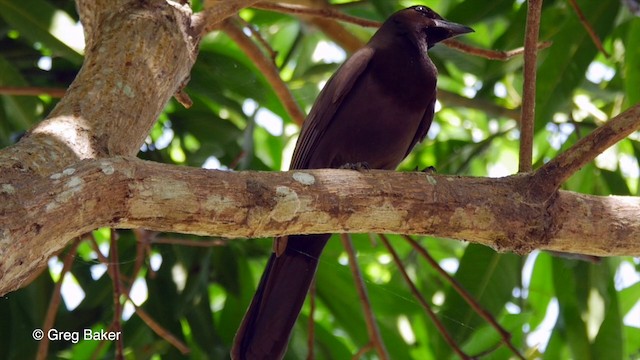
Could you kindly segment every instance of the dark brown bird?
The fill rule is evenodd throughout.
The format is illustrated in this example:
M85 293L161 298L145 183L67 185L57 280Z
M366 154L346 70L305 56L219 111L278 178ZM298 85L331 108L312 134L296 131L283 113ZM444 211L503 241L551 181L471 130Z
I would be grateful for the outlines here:
M330 79L320 94L304 124L293 154L291 169L307 169L353 167L359 164L375 169L394 169L425 136L433 119L436 96L437 70L427 54L427 50L442 40L473 31L468 27L447 21L426 6L413 6L393 14L381 27L366 46L351 56ZM331 234L295 235L276 239L276 253L272 254L251 304L236 335L232 352L232 359L281 359L284 355L292 329L301 309L318 264L318 259Z

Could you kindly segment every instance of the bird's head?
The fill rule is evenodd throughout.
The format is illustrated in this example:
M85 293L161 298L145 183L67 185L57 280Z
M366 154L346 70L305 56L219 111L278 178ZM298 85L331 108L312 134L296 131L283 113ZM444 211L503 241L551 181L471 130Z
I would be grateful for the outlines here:
M396 25L401 27L417 36L419 41L424 39L428 48L433 47L436 43L453 37L474 31L472 28L445 20L444 18L428 7L420 5L407 8L396 13L390 18Z

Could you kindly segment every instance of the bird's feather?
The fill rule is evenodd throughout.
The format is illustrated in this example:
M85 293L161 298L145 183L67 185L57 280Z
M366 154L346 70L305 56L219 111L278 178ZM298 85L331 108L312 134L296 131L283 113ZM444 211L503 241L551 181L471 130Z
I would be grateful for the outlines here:
M335 76L330 79L325 86L304 123L293 154L290 169L304 169L308 168L310 156L313 154L318 142L330 125L343 101L365 70L374 53L374 49L365 47L353 54L338 70Z
M303 126L292 159L290 169L336 168L349 163L366 163L374 169L394 169L425 136L431 124L434 114L437 70L425 52L438 41L470 31L470 28L448 22L431 10L423 6L416 6L398 12L386 21L366 46L348 59L328 82L321 92ZM331 234L293 235L276 238L274 249L250 306L236 335L232 352L232 359L279 359L284 356L290 335L315 273L320 255Z

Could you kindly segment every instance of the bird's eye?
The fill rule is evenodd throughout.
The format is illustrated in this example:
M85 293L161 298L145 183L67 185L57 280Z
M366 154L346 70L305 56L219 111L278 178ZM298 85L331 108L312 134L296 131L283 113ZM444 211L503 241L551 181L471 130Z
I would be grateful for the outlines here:
M414 6L413 9L423 15L427 16L431 16L433 12L431 9L425 6Z

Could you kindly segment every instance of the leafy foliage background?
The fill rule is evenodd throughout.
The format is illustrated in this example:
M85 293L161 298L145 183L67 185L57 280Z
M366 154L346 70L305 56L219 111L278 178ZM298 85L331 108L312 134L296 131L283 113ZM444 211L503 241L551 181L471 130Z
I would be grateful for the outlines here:
M640 307L639 259L628 257L599 259L595 262L561 258L537 252L525 257L496 253L490 249L457 241L424 237L420 242L510 332L516 345L530 358L563 359L640 359L640 320L629 315L633 307ZM213 32L204 39L187 91L195 104L188 110L171 100L139 153L142 158L180 165L275 171L285 169L298 131L269 84L248 57L223 33ZM540 52L534 161L538 167L610 118L640 101L640 18L618 0L577 1L611 56L599 53L567 1L546 0L542 12L541 39L554 42L551 47ZM226 358L236 329L249 302L272 246L269 239L221 241L215 246L195 247L178 244L177 238L200 242L212 240L175 234L138 234L119 230L119 266L123 277L138 289L146 289L138 304L158 323L191 348L190 358ZM401 171L434 165L440 173L476 176L504 176L517 170L518 133L516 119L491 114L485 104L516 110L521 102L522 56L501 62L463 54L440 45L430 52L440 71L439 88L469 98L465 108L444 101L426 141L402 164ZM0 86L67 88L82 63L82 55L55 35L61 18L78 21L72 0L0 0ZM384 341L392 359L443 359L456 357L408 290L385 249L366 235L352 236ZM316 351L317 359L345 359L369 342L360 305L341 244L336 238L327 245L317 276ZM317 59L317 49L332 42L316 28L290 15L245 9L240 13L278 53L274 59L297 102L308 112L321 86L340 64ZM503 359L512 356L495 333L464 302L400 237L391 237L410 274L425 297L431 300L444 324L470 355L490 351L482 358ZM0 298L0 359L31 359L38 348L30 333L41 326L56 282L60 279L62 253L29 286ZM526 4L521 1L432 1L426 3L448 19L472 26L477 31L461 40L483 48L508 50L523 45ZM57 308L56 330L109 329L113 314L112 283L89 242L82 242L65 281L81 288L85 295L76 307L64 302ZM577 192L599 195L638 195L640 143L636 134L613 147L570 179L563 187ZM0 147L9 146L53 108L58 99L45 95L34 97L0 95ZM174 358L183 356L134 314L124 320L124 342L128 358ZM113 357L114 343L51 341L49 353L52 358ZM333 5L347 14L383 21L391 12L418 2L383 0L364 0ZM306 358L309 306L304 307L289 348L288 359ZM109 243L109 231L102 229L92 233L106 256ZM347 29L365 42L374 30L346 24ZM149 253L139 252L141 239L166 239L168 243L151 243ZM143 254L141 272L133 273ZM41 63L50 58L50 70ZM372 352L362 358L375 359Z

